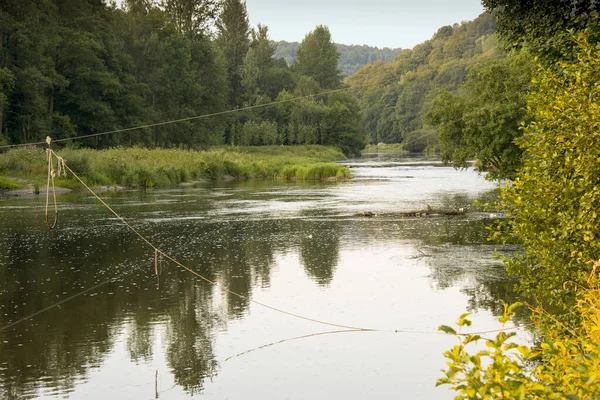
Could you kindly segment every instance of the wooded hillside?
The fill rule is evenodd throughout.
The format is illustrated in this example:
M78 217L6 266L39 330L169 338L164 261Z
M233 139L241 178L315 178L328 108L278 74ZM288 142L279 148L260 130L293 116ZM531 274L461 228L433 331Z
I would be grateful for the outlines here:
M356 89L364 116L364 126L370 136L371 143L395 143L404 142L419 149L425 148L428 138L435 137L436 132L426 126L424 117L430 103L435 98L437 89L446 89L454 92L465 82L470 70L474 67L505 56L503 51L498 49L498 42L494 34L496 27L493 17L488 13L484 13L473 21L440 28L430 40L416 46L411 50L404 50L391 62L379 61L363 67L347 80L347 84Z
M378 48L365 45L345 45L336 43L336 48L340 56L338 65L344 76L350 76L360 69L363 65L371 64L377 61L391 62L396 55L400 53L403 49ZM291 66L295 60L297 48L301 45L299 42L278 41L276 44L275 58L283 58Z

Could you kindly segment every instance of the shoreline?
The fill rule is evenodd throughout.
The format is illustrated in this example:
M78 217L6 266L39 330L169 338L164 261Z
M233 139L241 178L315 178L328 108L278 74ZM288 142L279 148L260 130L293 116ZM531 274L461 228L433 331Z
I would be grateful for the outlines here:
M271 179L267 178L254 178L238 179L230 175L226 175L219 179L208 179L202 178L191 181L181 182L177 184L171 185L151 187L131 186L117 185L89 185L96 193L140 191L159 189L190 188L200 185L221 182L242 182L255 181L286 182L290 183L297 182L322 182L320 183L348 182L354 179L351 176L342 178L334 177L323 178L319 180L300 180L296 178L281 179L275 178ZM22 186L15 189L0 189L0 199L7 199L22 198L26 199L45 196L47 189L47 185L40 186L36 192L36 185L32 183L23 183L23 178L11 178L22 182ZM63 195L71 193L79 193L87 191L84 187L76 188L70 188L54 185L56 195Z
M219 147L203 151L171 149L115 148L103 150L81 149L64 149L55 151L66 160L67 165L91 187L103 191L187 187L202 183L257 180L268 181L306 181L319 182L346 181L352 178L349 168L336 162L346 159L339 149L325 146L259 146L253 147ZM0 154L0 197L34 196L38 193L46 193L48 166L45 151L39 149L19 149ZM59 194L80 190L80 183L68 174L55 177L54 182Z

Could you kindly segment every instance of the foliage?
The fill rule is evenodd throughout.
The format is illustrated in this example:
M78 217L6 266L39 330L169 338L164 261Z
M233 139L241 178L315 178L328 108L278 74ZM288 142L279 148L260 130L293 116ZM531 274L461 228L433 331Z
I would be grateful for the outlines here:
M439 135L437 131L428 127L408 133L405 137L401 145L403 148L405 150L412 153L421 153L427 151L435 150L437 148L437 144L439 140Z
M46 136L60 139L176 120L181 122L77 141L81 147L106 148L114 146L179 147L193 148L236 143L242 130L248 134L252 127L268 128L259 139L249 139L244 142L254 145L278 143L294 144L319 143L343 146L349 154L362 149L364 133L359 129L352 129L348 146L345 142L349 135L339 134L338 109L324 110L322 105L329 103L325 96L308 108L318 115L307 116L306 104L297 105L311 124L294 127L302 140L287 140L290 121L278 113L276 106L223 116L218 113L242 107L267 104L280 97L292 100L289 95L317 94L322 88L339 87L339 71L329 62L336 57L325 26L317 28L306 45L306 62L295 72L281 59L274 59L275 46L269 37L267 27L259 24L256 29L250 30L245 3L239 0L125 0L121 9L102 1L48 0L43 2L7 0L2 2L0 20L0 143L12 144L43 141ZM353 127L360 115L357 111L349 122ZM206 114L217 114L208 118L186 119Z
M198 35L207 35L210 27L210 23L214 20L217 14L218 3L217 0L161 0L161 5L169 16L179 33L192 37ZM130 11L147 12L151 7L151 3L147 0L134 0L129 2Z
M444 354L448 360L444 378L438 380L436 385L450 385L458 394L455 399L490 399L501 398L524 399L594 399L600 396L600 308L600 293L594 281L593 288L581 291L576 310L582 314L583 322L580 330L569 336L558 334L553 330L547 330L543 342L536 348L519 345L510 340L517 334L513 333L499 332L494 339L485 339L486 349L471 354L466 346L484 340L478 335L460 334L460 329L471 324L466 313L458 319L458 332L449 326L442 326L438 329L456 337L460 342ZM521 304L517 303L510 306L504 304L504 314L499 320L504 324L511 318L513 311Z
M402 49L378 48L365 45L347 45L336 43L336 49L339 54L338 65L339 69L345 77L351 76L363 66L378 61L391 62ZM284 59L288 65L292 65L296 59L298 46L300 46L300 42L279 41L275 43L276 49L274 57L278 59Z
M247 52L250 45L250 27L245 3L240 0L223 0L223 10L218 19L216 26L218 31L217 42L225 57L227 65L228 80L230 85L230 100L229 104L234 107L238 107L242 105L242 67Z
M351 177L349 170L331 161L343 159L344 155L337 148L318 146L264 146L260 147L219 147L205 151L194 151L159 149L151 150L139 148L116 148L105 150L79 149L65 149L57 151L72 169L88 183L92 185L116 185L145 188L174 186L180 183L205 179L220 180L227 175L240 180L253 178L260 179L311 180L346 179ZM40 180L47 175L47 163L44 152L40 150L20 149L0 155L0 173L15 175L31 180ZM73 176L57 179L57 185L73 188L81 188Z
M334 89L339 87L341 83L341 75L338 69L338 61L339 55L334 44L331 40L331 35L329 29L324 26L317 26L315 30L306 35L306 36L297 50L297 57L293 65L294 69L301 75L307 76L314 79L322 89Z
M401 143L410 133L426 128L425 115L437 89L445 89L450 92L456 92L466 79L469 69L475 66L505 56L502 52L496 49L497 42L494 36L495 26L492 15L485 13L473 21L440 28L431 39L408 50L401 51L392 62L378 62L365 66L347 80L348 84L357 91L363 115L364 128L370 136L370 143Z
M278 124L277 137L273 143L289 145L316 144L339 147L347 156L356 155L364 148L366 140L365 135L360 123L361 113L358 102L352 94L345 92L337 92L328 95L302 99L292 102L281 103L276 106L267 108L260 117L263 121L272 121ZM297 90L304 90L297 95L307 95L318 89L313 79L304 76L298 83ZM288 91L282 91L276 100L281 102L294 98ZM255 125L259 119L256 115L252 120L246 123ZM251 143L259 143L262 141L258 140Z
M221 110L225 107L226 89L224 62L210 38L198 31L183 33L175 22L176 17L172 8L160 9L148 1L127 1L128 12L112 8L100 2L47 1L24 4L20 1L3 1L0 28L2 55L0 59L0 101L4 112L0 114L0 132L12 143L40 141L47 135L60 138L111 130L146 123L182 118ZM215 119L180 124L176 130L171 127L132 133L124 140L116 135L87 141L83 145L98 147L144 143L148 145L166 145L176 142L188 145L221 142L223 120ZM202 25L197 9L190 18ZM206 4L210 1L196 2Z
M541 7L537 10L520 6L501 8L499 18L507 18L504 35L510 35L532 45L541 62L533 80L534 90L529 96L528 115L531 121L523 122L523 137L518 141L524 153L523 163L512 183L502 189L498 208L507 211L508 219L498 224L493 236L523 244L523 254L504 260L508 272L520 278L519 287L522 294L536 300L537 306L533 309L537 327L543 337L541 345L535 348L517 345L508 341L511 335L500 332L494 340L486 340L487 349L474 354L467 352L465 345L481 339L473 336L459 337L459 344L445 354L449 360L445 375L437 384L448 384L460 394L456 398L591 399L600 397L600 294L597 278L600 262L599 223L597 212L600 200L600 160L597 149L600 144L600 107L598 103L600 75L600 45L596 37L597 15L585 21L586 29L549 33L548 29L557 15L574 21L563 20L557 27L572 26L582 22L576 15L579 6L586 2L573 2L570 15L562 9L552 11L547 19L529 20L536 12L552 6L553 2L533 2ZM523 12L528 16L522 26L516 27L514 18ZM506 322L514 306L506 307L502 322ZM458 326L471 325L462 315ZM510 1L500 1L493 4L515 5ZM456 334L452 328L441 327L446 332ZM566 37L569 43L559 43Z
M600 258L600 215L598 211L600 204L600 160L597 149L600 145L600 108L598 100L598 83L600 79L600 49L598 44L592 44L585 35L580 34L572 38L577 51L577 60L560 62L555 68L541 68L536 75L535 90L529 100L529 111L533 121L524 127L521 145L526 155L522 167L512 184L502 190L500 206L508 211L509 239L515 239L524 245L524 254L507 261L508 272L520 278L520 287L526 295L534 295L542 304L558 307L560 312L569 313L573 304L575 291L584 284L592 268L586 261Z
M400 152L404 151L403 144L368 144L364 150L364 152L370 153L371 152Z
M498 23L498 32L507 48L520 48L525 46L543 62L546 66L550 67L557 61L574 57L572 42L568 39L569 31L580 32L587 28L589 33L593 33L596 42L599 38L600 31L597 26L597 21L589 18L591 13L600 11L600 3L594 0L531 0L527 1L513 0L483 0L482 3L487 10L493 13Z
M527 52L512 52L504 58L474 67L470 72L467 81L456 94L441 88L431 105L426 117L430 124L438 128L442 159L446 162L452 162L455 167L466 168L469 161L475 157L478 161L480 171L489 171L488 177L496 179L500 178L513 178L521 163L521 150L514 140L521 136L519 129L520 122L528 120L526 109L526 94L530 85L533 64Z
M261 122L249 121L239 127L239 138L236 142L240 145L245 146L269 145L282 144L281 138L279 134L277 124L271 121L263 121Z

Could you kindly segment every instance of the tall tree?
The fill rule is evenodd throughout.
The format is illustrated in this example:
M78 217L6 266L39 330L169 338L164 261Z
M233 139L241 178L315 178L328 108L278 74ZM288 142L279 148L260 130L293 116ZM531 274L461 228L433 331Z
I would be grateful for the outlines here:
M191 37L198 35L205 35L211 22L216 17L218 5L217 0L162 0L161 3L164 9L171 18L178 31L183 34L187 35ZM145 0L136 0L137 3Z
M125 10L130 13L139 14L145 14L151 9L154 4L154 0L124 0L122 4Z
M274 57L276 49L275 43L270 39L267 26L259 24L252 32L251 51L252 49L256 59L256 64L258 71L257 82L259 93L267 96L271 99L275 99L280 92L285 89L292 90L295 85L295 77L286 62L281 59L276 60Z
M294 68L299 74L311 77L324 89L331 89L339 87L341 83L341 73L338 68L338 61L339 55L336 49L335 45L332 41L329 29L325 26L320 25L306 36L297 50L297 58L294 64Z
M257 28L252 30L252 37L251 46L256 54L257 62L261 69L265 70L273 66L275 61L274 58L276 47L275 43L269 38L268 31L268 27L264 25L258 24Z
M234 107L238 107L242 105L243 100L242 73L242 69L247 52L250 45L250 27L245 3L240 0L224 0L222 5L223 9L216 23L218 33L217 42L225 57L230 85L230 104Z
M259 65L258 65L256 53L253 48L249 48L242 67L242 86L244 90L244 96L249 105L253 105L255 102L259 94L258 81L260 73Z

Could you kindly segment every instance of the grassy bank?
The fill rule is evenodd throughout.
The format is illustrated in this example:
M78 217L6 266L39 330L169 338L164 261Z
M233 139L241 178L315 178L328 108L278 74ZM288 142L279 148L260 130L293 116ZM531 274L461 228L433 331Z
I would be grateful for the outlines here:
M56 151L78 175L95 186L114 185L142 188L174 186L178 184L202 179L215 180L230 178L239 180L252 179L297 180L315 181L334 179L346 179L351 177L349 170L333 162L346 158L337 148L318 146L296 146L292 147L272 146L262 147L222 147L204 151L194 151L163 149L122 148L103 150L79 149L65 149ZM31 183L44 183L47 176L47 163L44 150L39 149L17 149L0 155L0 175L4 177L16 177ZM55 180L59 187L76 188L80 186L72 176Z
M400 152L404 151L404 147L403 144L399 143L394 143L396 144L371 144L367 145L363 152L367 153L388 152Z

